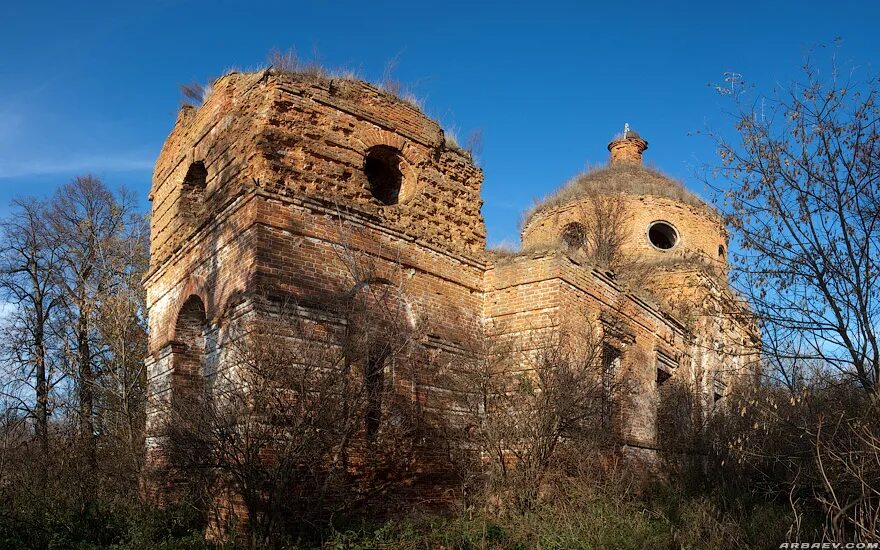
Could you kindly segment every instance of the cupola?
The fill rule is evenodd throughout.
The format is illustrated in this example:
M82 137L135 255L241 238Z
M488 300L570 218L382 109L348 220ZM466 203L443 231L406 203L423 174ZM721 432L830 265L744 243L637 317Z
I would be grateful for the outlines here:
M643 152L648 148L648 142L641 138L638 133L630 129L628 124L625 124L624 132L609 143L607 147L610 153L610 163L614 164L622 162L641 164Z

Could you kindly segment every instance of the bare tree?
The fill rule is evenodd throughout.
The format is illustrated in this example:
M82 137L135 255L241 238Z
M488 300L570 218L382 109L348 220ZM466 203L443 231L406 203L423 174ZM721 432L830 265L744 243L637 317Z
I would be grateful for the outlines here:
M468 421L458 445L471 450L471 460L464 463L463 468L484 467L486 490L482 496L500 504L510 502L518 511L526 511L535 505L542 489L565 470L565 456L568 450L579 449L577 455L602 448L609 449L619 442L618 407L628 392L627 377L621 372L614 372L617 358L609 357L605 334L587 322L577 330L538 331L529 337L515 337L496 332L490 327L470 330L476 337L469 343L466 359L449 366L449 384L462 395ZM473 461L473 452L483 460Z
M117 199L96 180L82 177L48 200L20 200L13 202L12 216L3 222L0 237L0 289L6 302L3 321L3 369L0 380L0 496L3 522L29 534L33 547L49 545L52 517L95 513L97 500L113 505L130 503L137 489L137 472L142 452L143 392L143 359L146 339L141 279L146 263L146 227L143 219L131 219L123 204L131 204L128 198Z
M291 298L260 291L250 296L258 316L233 322L224 331L222 356L216 373L205 380L204 389L183 399L171 398L166 416L169 441L168 461L175 493L203 502L214 526L222 531L236 517L228 509L239 502L246 511L243 528L252 547L281 545L311 522L324 522L337 511L356 510L370 503L389 507L390 502L376 503L374 497L404 487L411 478L416 446L427 438L418 397L415 365L422 361L422 327L413 322L411 309L403 297L403 277L398 263L359 251L351 244L352 230L340 223L336 252L349 277L340 290L302 304ZM216 495L227 495L227 504Z
M148 224L143 216L132 213L118 233L112 236L110 246L112 253L107 256L106 265L108 283L98 298L95 316L95 356L97 419L97 431L102 435L101 458L108 478L114 475L123 476L112 485L133 490L136 486L143 456L143 435L145 420L146 374L144 360L147 354L146 296L142 281L148 267Z
M225 339L227 347L223 365L201 397L173 401L169 419L170 448L169 461L177 479L217 512L224 504L207 495L228 494L232 503L240 498L246 511L246 527L252 546L280 544L309 521L322 521L335 510L355 509L363 499L392 487L410 459L406 442L415 439L417 405L409 393L401 393L400 380L412 377L408 355L413 336L375 305L374 298L357 293L329 303L326 311L307 310L293 303L260 298L267 315L232 328ZM222 528L223 517L216 518L215 525Z
M483 152L483 130L478 128L471 131L466 141L465 150L470 154L472 158L477 158L481 156Z
M97 320L101 312L103 300L116 292L127 274L130 280L129 264L120 261L120 255L127 252L125 241L131 237L129 232L133 207L132 197L123 192L117 197L99 180L90 175L76 178L59 189L52 198L49 208L50 234L59 249L59 279L65 301L65 316L62 336L67 343L66 358L76 385L76 402L80 427L79 432L85 467L81 482L86 499L93 498L95 487L94 478L98 465L97 451L98 427L96 413L99 384L98 360L107 350L100 338Z
M722 185L709 180L723 198L725 219L736 231L738 248L733 248L734 280L751 301L765 332L764 351L779 366L817 360L858 382L868 393L876 393L880 376L880 275L880 112L877 105L878 81L873 77L866 82L857 81L853 73L843 76L833 60L829 74L823 74L811 61L805 64L803 81L794 83L773 100L761 99L761 107L742 104L746 94L731 94L740 110L735 119L736 137L730 140L715 132L721 163L713 172L727 182Z
M582 209L582 218L586 229L588 253L594 262L599 265L611 269L618 269L627 263L622 251L622 246L626 239L626 218L628 214L625 204L619 195L607 195L591 194L587 203Z
M211 86L202 84L197 82L192 82L192 83L180 85L181 103L184 106L195 107L199 107L204 104L211 92Z
M806 379L802 391L794 393L782 385L738 388L729 398L729 407L707 418L705 439L710 471L708 480L722 480L725 485L769 497L791 505L791 539L820 538L832 541L877 541L880 528L880 445L880 424L878 420L876 399L865 395L863 388L853 381L843 384L826 371ZM804 516L816 516L819 532L805 532Z
M744 104L745 88L737 87L728 95L737 102L734 139L714 133L722 164L711 173L728 183L724 185L707 180L720 193L727 222L736 230L732 264L735 283L749 299L761 323L764 372L771 375L767 386L750 389L733 397L729 410L710 419L711 455L726 478L790 501L793 514L792 537L799 538L804 514L817 510L825 516L823 537L830 540L876 540L880 505L876 410L880 365L880 293L878 285L880 232L880 114L877 77L859 81L854 70L844 75L833 58L826 74L809 59L803 67L804 76L773 99L760 98L760 106Z
M878 408L876 400L863 409L867 414L854 410L831 410L817 422L813 441L815 462L822 490L817 492L817 499L826 512L826 527L829 537L835 540L847 540L880 542L880 469L880 425L877 421Z
M2 236L0 240L0 291L11 310L6 320L7 339L4 343L5 353L12 366L23 378L11 373L6 385L20 381L33 391L34 399L32 406L26 398L19 399L20 405L34 421L35 432L44 458L40 466L44 474L49 451L48 430L50 411L49 395L54 379L49 343L51 336L51 324L62 304L63 297L59 288L59 270L61 261L57 244L50 237L46 221L47 212L44 204L32 199L13 201L13 210L9 218L2 223Z

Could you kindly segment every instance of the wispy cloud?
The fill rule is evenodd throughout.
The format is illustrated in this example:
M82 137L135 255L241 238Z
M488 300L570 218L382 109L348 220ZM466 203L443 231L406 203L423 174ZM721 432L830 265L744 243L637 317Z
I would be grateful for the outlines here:
M113 135L114 125L99 117L91 117L82 122L82 114L36 108L31 97L20 95L0 95L0 176L0 180L36 176L62 175L67 176L88 173L151 171L157 151L150 151L148 147L121 145Z
M41 175L57 175L66 174L73 175L87 173L118 172L131 171L151 171L154 164L154 157L144 154L128 154L112 155L102 156L87 156L66 159L50 158L16 160L0 159L0 179L7 179Z

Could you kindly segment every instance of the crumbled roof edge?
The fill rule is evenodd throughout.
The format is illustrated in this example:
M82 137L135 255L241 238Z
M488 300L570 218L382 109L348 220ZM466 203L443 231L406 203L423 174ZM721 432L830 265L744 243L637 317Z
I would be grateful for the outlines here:
M410 93L401 88L396 91L391 89L383 83L376 83L360 78L354 71L344 70L329 70L319 66L308 66L301 70L291 70L275 68L271 66L247 71L232 69L228 70L221 75L211 80L206 89L206 94L210 94L215 87L220 81L233 75L248 76L256 76L258 80L270 75L287 77L297 82L309 84L325 84L331 87L334 82L342 82L354 84L365 87L392 101L406 105L432 121L439 127L442 137L441 145L446 149L463 155L475 162L473 152L462 147L458 144L454 134L443 127L439 120L423 111L423 102ZM196 109L200 106L183 104L180 111Z
M523 248L505 244L486 248L485 253L489 261L501 264L523 258L535 258L543 256L547 254L555 253L559 250L558 247L546 246L534 246L523 249Z
M631 163L617 163L592 167L569 180L544 198L536 201L533 206L523 213L519 228L524 229L536 215L558 208L578 199L597 193L620 193L640 195L651 195L679 201L699 209L721 220L720 213L697 195L686 189L682 183L655 168ZM607 177L617 173L626 174L625 180L630 180L639 173L646 174L651 181L610 181Z
M523 250L516 250L506 247L498 247L486 250L489 267L502 267L515 262L532 260L549 257L564 258L614 286L618 291L639 301L648 307L679 324L685 326L681 319L673 312L664 306L662 299L649 291L634 285L624 276L598 263L574 256L558 248L542 246L533 247ZM675 261L667 261L662 263L662 268L668 270L675 270L676 266L681 267L686 265L689 270L697 269L717 283L717 279L706 264L698 266L687 261L682 257ZM654 262L645 262L641 265L652 265Z

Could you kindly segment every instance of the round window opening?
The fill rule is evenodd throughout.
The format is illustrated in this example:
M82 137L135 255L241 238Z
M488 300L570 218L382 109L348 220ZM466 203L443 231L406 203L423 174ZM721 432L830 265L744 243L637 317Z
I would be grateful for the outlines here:
M656 221L649 226L648 233L649 240L654 247L663 250L667 250L675 247L678 242L679 238L677 230L669 223L662 221Z
M382 145L373 147L366 152L364 168L369 184L369 189L372 195L380 202L385 205L393 205L399 202L401 188L403 177L401 169L401 155L397 149Z
M566 224L561 235L561 240L565 249L572 251L582 248L586 241L586 231L583 225L576 222Z

